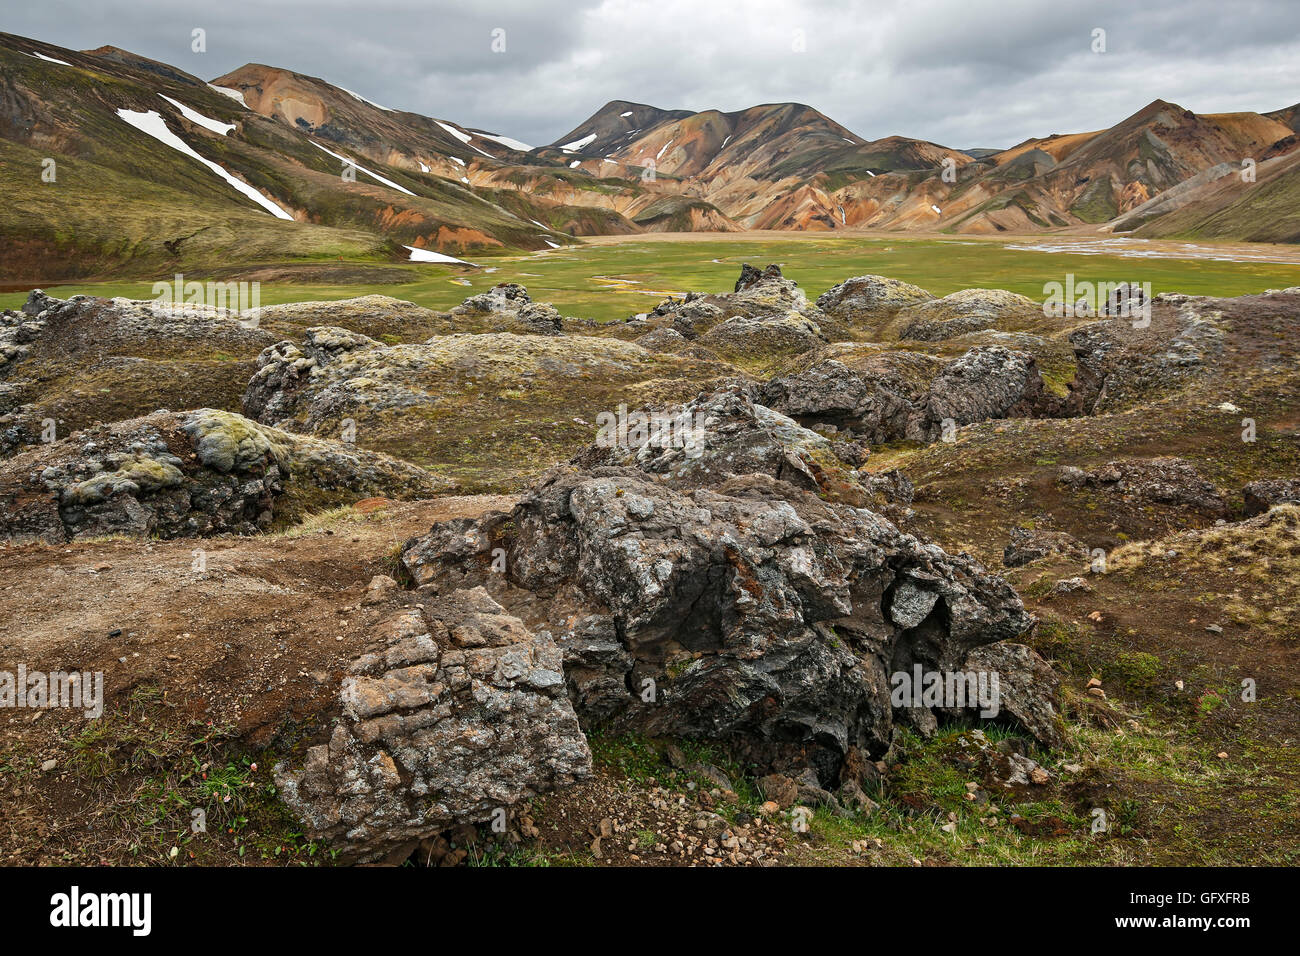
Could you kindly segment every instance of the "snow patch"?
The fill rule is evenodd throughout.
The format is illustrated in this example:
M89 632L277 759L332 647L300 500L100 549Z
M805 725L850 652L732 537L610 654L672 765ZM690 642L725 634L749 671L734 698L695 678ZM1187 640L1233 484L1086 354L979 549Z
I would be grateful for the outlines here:
M620 118L625 118L633 115L633 111L627 111L620 114Z
M384 185L409 195L417 195L410 190L363 167L348 158L330 150L318 143L311 141L313 145L344 163L352 166Z
M481 138L493 141L512 149L525 152L531 151L534 147L521 141L508 137L495 134L481 133L476 133Z
M351 96L360 101L384 111L391 112L395 111L372 101L352 91L342 87L338 87Z
M155 110L144 112L119 109L116 114L130 125L168 146L194 159L209 168L236 189L278 218L293 221L294 217L250 185L237 178L222 167L200 155L168 128L162 116Z
M249 109L241 91L212 84L207 84L210 88L237 101L242 106L246 109Z
M430 172L430 167L426 165L426 164L422 162L417 160L418 163L422 172L426 173Z
M570 169L576 168L581 165L581 160L579 159L571 162L569 166Z
M941 209L937 205L931 204L931 209L937 214L941 214Z
M73 65L65 61L36 52L32 52L28 54L44 61L71 67Z
M227 124L203 115L174 99L163 94L158 95L177 108L186 119L195 124L221 135L226 135L236 128L236 124Z
M489 158L496 158L475 146L471 143L472 137L468 134L444 122L435 120L438 125L447 132L461 142L469 146L476 151Z
M598 136L594 132L584 137L559 147L562 151L569 152L579 150L593 142Z
M473 265L469 262L430 250L421 249L405 244L404 248L411 252L408 261L421 262L428 262L449 263L465 265Z

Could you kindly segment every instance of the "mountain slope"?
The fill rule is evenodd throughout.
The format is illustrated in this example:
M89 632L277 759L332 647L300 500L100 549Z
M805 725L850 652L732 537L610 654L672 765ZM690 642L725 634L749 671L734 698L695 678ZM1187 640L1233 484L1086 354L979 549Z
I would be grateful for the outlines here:
M1200 115L1158 99L1109 129L1028 139L1008 149L961 151L900 135L867 140L803 103L766 104L732 112L671 110L614 99L552 144L534 148L504 135L384 106L323 79L262 64L248 64L208 82L174 67L110 46L79 52L0 33L0 176L8 201L0 210L0 266L11 279L47 281L128 271L142 276L245 265L346 259L397 262L435 252L456 257L559 246L583 235L669 231L888 229L1020 233L1091 225L1103 230L1230 238L1293 238L1292 157L1300 143L1300 105L1272 112ZM1231 175L1248 158L1260 167L1256 189L1241 189Z
M663 110L615 100L549 147L596 175L646 178L648 173L678 181L682 192L705 201L736 222L751 228L835 228L837 212L827 197L826 186L865 179L890 170L937 170L947 158L958 165L970 162L971 156L933 144L897 136L868 142L809 106L793 103L766 104L730 113L712 110L695 113Z
M342 255L401 260L411 255L403 246L462 254L507 247L541 248L566 241L565 236L532 221L533 204L505 208L490 190L476 192L452 157L465 149L460 128L413 116L393 128L375 127L428 150L438 163L390 165L401 153L383 154L380 135L361 143L346 135L352 126L363 127L379 109L340 92L358 105L352 114L332 103L333 124L317 127L249 110L240 88L218 88L186 73L111 47L80 53L0 33L0 146L7 163L30 164L29 149L54 162L55 182L42 182L40 162L15 176L17 200L0 213L1 262L7 275L27 274L39 262L43 279L83 274L88 261L154 271L184 264L187 243L199 261L218 252L204 242L229 217L248 218L246 248L275 259ZM497 143L502 154L524 155ZM484 151L484 163L500 164ZM98 223L111 208L109 223Z
M1220 176L1196 185L1176 208L1144 216L1144 206L1134 210L1131 219L1116 224L1116 230L1135 229L1134 235L1145 238L1182 238L1291 243L1300 242L1300 150L1258 164L1255 182L1243 181L1239 167L1228 165Z
M909 181L890 176L833 198L845 205L848 221L889 228L914 228L928 216L930 227L970 233L1037 231L1046 228L1107 223L1205 171L1224 163L1239 164L1244 157L1263 157L1281 146L1292 131L1278 120L1255 113L1199 115L1163 100L1156 100L1108 130L1035 138L961 167L954 183L945 183L940 175Z

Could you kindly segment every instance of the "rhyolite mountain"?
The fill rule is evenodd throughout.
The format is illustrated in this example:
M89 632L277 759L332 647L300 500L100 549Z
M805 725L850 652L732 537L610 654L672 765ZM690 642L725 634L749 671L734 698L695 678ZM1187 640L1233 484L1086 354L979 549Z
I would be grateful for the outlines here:
M180 69L110 46L80 52L0 33L0 180L9 201L0 213L0 269L11 284L108 275L148 275L260 264L422 260L556 247L585 235L650 231L821 230L869 228L967 233L1027 232L1076 227L1167 235L1295 241L1292 167L1300 109L1199 115L1161 99L1109 129L1031 139L1005 150L959 150L899 135L867 140L806 105L777 102L732 112L671 110L615 99L551 144L533 147L497 132L383 106L327 80L253 63L207 82ZM1247 159L1258 163L1257 183L1226 177Z
M542 249L572 240L544 223L553 210L514 191L502 193L468 185L463 165L472 156L498 164L488 148L509 156L514 148L485 139L480 150L460 127L413 114L392 114L330 84L284 72L249 66L225 79L243 87L210 84L183 71L113 48L79 52L0 33L0 176L7 201L0 215L0 272L11 282L122 273L153 274L243 263L344 259L407 260L421 251L459 255L505 248Z

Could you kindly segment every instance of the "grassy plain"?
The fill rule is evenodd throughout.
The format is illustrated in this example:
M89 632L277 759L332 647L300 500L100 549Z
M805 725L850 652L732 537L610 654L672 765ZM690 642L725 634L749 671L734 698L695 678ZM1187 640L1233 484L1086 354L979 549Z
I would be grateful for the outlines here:
M1044 284L1074 274L1077 280L1151 282L1153 290L1229 296L1300 285L1300 261L1230 260L1234 247L1201 246L1201 258L1147 257L1094 252L1096 245L1078 247L1089 251L1038 251L1024 247L1050 243L1045 238L1002 240L898 236L717 238L688 235L679 237L634 237L532 253L477 258L475 268L433 264L390 264L332 259L250 270L223 269L210 274L217 278L256 278L263 271L274 278L259 279L262 304L345 298L379 292L442 311L501 281L525 284L535 300L552 302L565 314L608 321L647 311L669 293L730 291L742 263L777 263L814 298L841 280L870 272L910 281L940 295L971 287L1002 288L1042 300ZM79 293L150 299L153 279L171 279L168 274L146 279L83 283L46 288L52 295L63 297ZM0 307L15 308L25 299L25 291L0 292ZM1165 254L1178 253L1182 247L1165 247ZM205 278L193 271L186 278Z

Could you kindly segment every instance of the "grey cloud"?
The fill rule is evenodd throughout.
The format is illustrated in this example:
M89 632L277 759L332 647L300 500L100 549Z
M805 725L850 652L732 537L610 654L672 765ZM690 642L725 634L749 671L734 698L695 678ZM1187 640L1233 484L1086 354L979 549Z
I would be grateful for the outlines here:
M1206 0L1064 3L1023 0L755 0L740 4L718 0L584 0L441 0L281 0L273 3L197 0L49 0L7 13L4 29L72 48L117 45L211 78L252 60L322 77L388 106L409 109L539 143L553 141L609 99L629 99L671 108L735 110L763 102L791 100L807 103L869 139L899 133L956 146L1003 146L1037 135L1110 126L1157 97L1203 112L1275 109L1300 100L1300 5L1284 0L1223 4ZM190 30L198 25L208 31L208 53L190 52ZM1091 30L1107 30L1107 53L1091 53ZM491 52L491 30L506 30L506 53ZM807 52L794 49L800 35Z

